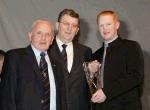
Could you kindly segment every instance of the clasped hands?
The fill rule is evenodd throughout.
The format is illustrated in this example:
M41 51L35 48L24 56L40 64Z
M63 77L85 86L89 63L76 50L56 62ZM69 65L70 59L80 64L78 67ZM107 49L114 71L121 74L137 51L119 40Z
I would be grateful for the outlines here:
M97 103L101 103L105 101L106 100L106 96L101 88L99 89L92 95L91 100L92 102Z
M91 100L92 102L97 103L101 103L105 101L106 100L106 96L102 89L101 88L97 88L99 89L92 95ZM93 74L98 71L99 66L101 66L101 64L96 60L93 61L88 64L88 67L91 74Z

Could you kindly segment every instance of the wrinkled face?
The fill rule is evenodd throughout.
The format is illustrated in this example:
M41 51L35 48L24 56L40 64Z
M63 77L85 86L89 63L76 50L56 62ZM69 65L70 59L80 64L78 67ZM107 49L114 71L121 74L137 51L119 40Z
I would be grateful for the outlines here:
M36 24L33 28L31 33L29 33L29 40L30 40L32 45L37 49L40 51L46 51L52 43L53 39L53 31L51 27L48 23L42 22L40 22Z
M117 21L113 19L115 18L111 15L101 15L98 21L98 28L103 39L106 41L110 40L117 36L117 31L119 27L120 23Z
M65 43L71 42L73 40L79 29L78 25L80 24L78 24L79 20L78 19L70 16L66 14L67 15L65 15L61 18L60 22L57 23L58 31L58 37Z

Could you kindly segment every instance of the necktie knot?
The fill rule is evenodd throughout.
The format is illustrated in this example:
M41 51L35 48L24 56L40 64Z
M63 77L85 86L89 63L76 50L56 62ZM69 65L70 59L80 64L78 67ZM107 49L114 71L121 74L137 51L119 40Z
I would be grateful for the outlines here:
M43 52L42 53L41 51L40 56L44 58L46 54Z
M62 45L63 49L66 49L67 45L65 44Z
M41 71L46 70L43 68L47 68L47 63L45 59L45 55L47 55L43 52L40 53L41 58L40 61L40 65L39 63Z

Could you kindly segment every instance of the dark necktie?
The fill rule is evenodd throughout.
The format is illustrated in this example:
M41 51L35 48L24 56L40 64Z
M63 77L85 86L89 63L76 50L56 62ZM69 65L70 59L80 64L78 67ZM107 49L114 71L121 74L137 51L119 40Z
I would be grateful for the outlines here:
M43 110L49 110L50 104L50 86L48 72L48 67L47 63L45 59L45 53L43 52L41 52L40 57L41 55L40 64L40 68L42 77L42 81L44 86L44 91L43 100L41 102L43 105Z
M65 63L67 67L67 56L66 49L67 45L65 44L62 45L63 49L61 53L62 56L65 62Z
M104 80L103 82L104 78L103 80L104 76L104 71L105 61L106 53L108 45L109 44L105 44L104 47L103 57L101 65L101 74L100 72L101 76L100 78L101 82L101 88L103 88L104 84L103 85Z

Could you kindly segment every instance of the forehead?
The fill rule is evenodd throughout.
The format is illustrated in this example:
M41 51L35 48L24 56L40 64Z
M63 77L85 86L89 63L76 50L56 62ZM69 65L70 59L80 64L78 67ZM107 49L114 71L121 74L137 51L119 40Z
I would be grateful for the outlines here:
M52 28L50 24L45 22L40 22L36 24L35 24L33 28L32 27L32 32L39 31L47 32L51 32L52 30Z
M78 23L79 19L74 17L71 17L70 15L64 14L66 15L62 16L61 21L71 22L74 23Z
M104 22L114 22L114 17L113 16L108 14L109 15L101 15L99 18L99 23Z

